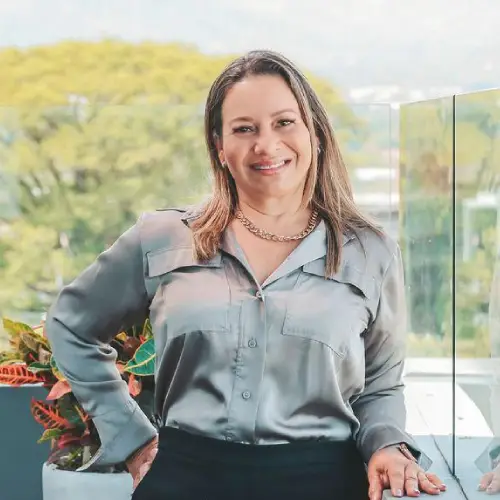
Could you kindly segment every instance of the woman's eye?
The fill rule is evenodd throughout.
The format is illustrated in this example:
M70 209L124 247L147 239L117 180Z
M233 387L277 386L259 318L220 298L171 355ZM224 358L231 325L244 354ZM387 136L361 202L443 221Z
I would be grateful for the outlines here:
M279 122L278 122L281 127L285 127L290 125L294 123L294 121L289 119L281 119L283 120L279 120Z
M234 129L233 130L234 133L247 133L253 130L252 129L252 128L248 126L241 126Z

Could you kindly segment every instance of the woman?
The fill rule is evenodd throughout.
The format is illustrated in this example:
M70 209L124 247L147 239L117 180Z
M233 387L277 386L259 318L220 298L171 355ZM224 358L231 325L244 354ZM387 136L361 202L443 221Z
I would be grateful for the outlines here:
M134 499L338 499L360 500L368 497L367 465L371 500L381 499L382 489L390 486L396 496L418 496L420 490L435 494L445 487L435 475L426 474L417 461L424 458L406 432L402 377L405 330L403 277L398 246L359 212L353 201L350 184L326 112L303 75L286 58L271 52L252 52L230 64L214 82L206 102L206 139L215 180L213 193L207 204L187 210L167 210L145 215L76 280L62 291L47 320L47 330L58 364L99 431L102 447L87 467L126 461L135 483ZM157 350L155 403L161 422L159 435L129 395L114 366L114 354L107 344L119 330L150 316Z

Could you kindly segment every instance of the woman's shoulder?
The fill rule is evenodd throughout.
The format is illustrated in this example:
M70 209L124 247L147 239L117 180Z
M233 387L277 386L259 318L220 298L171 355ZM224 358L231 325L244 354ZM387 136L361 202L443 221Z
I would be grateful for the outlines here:
M182 207L174 207L162 208L142 213L138 222L141 243L145 253L161 250L190 247L192 244L192 233L189 227L189 222L200 209L196 206L184 206Z
M353 241L352 250L356 255L358 259L364 263L364 267L374 272L378 270L384 273L391 263L400 258L400 248L396 239L382 228L374 228L367 227L356 229L352 237Z

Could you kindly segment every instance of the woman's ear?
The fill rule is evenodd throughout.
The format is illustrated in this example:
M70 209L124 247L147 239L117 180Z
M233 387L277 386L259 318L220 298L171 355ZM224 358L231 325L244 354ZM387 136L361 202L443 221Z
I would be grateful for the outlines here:
M218 154L219 160L222 166L225 166L226 162L225 157L225 155L222 149L220 149L219 151L218 149Z
M220 162L222 166L225 166L226 162L226 160L224 152L222 148L222 143L220 139L216 136L214 138L218 156Z
M316 144L317 154L319 155L321 153L322 149L320 140L318 136L316 136Z

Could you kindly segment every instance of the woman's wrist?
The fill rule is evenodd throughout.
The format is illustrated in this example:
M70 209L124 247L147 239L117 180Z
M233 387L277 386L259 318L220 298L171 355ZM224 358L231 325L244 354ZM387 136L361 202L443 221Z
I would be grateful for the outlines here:
M150 449L156 446L158 441L158 437L156 436L148 441L136 450L126 459L126 464L128 468L130 464L140 462L141 457L145 456Z
M401 453L408 459L418 464L418 460L413 453L408 447L407 443L402 442L397 445Z

